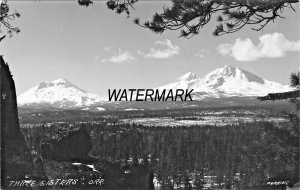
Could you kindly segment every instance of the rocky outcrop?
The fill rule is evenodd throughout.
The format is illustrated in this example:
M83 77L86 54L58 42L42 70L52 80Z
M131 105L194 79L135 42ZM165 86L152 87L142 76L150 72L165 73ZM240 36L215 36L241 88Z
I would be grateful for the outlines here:
M33 174L33 162L31 158L30 152L27 146L23 136L20 131L20 127L19 122L17 106L16 94L14 81L10 72L9 67L4 61L2 56L0 56L0 73L1 81L0 79L1 93L0 103L1 107L1 147L1 178L2 186L8 185L6 179L22 179Z
M44 170L49 180L57 181L60 179L70 181L69 184L65 182L60 181L56 184L50 186L54 189L59 189L63 188L70 189L86 189L98 187L99 189L103 189L105 183L103 177L103 171L91 164L85 164L68 162L58 161L48 159L44 159Z
M80 162L89 162L94 161L88 154L92 148L92 145L90 137L88 132L84 129L79 129L81 130L71 132L71 133L65 136L59 140L54 139L42 144L41 147L42 157L44 158L58 161L69 162L79 161Z

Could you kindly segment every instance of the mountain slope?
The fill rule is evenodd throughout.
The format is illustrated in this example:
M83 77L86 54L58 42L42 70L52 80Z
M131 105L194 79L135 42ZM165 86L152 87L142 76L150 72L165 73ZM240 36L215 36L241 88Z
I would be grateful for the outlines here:
M227 65L222 68L219 68L209 73L205 77L201 78L192 73L188 73L179 78L173 82L164 86L157 88L160 89L194 89L194 96L200 99L209 98L234 97L240 97L263 96L271 93L289 91L293 89L287 85L283 85L275 82L272 82L257 76L254 74L236 67Z
M68 80L64 79L58 79L51 82L43 82L25 92L18 97L18 104L21 106L34 106L34 105L47 107L49 106L59 108L66 108L81 107L95 105L100 103L104 100L98 96L94 94L88 93L72 84Z
M159 87L162 89L190 89L198 83L200 79L197 75L191 72L189 72L185 74L178 78L172 83L165 85L167 86Z

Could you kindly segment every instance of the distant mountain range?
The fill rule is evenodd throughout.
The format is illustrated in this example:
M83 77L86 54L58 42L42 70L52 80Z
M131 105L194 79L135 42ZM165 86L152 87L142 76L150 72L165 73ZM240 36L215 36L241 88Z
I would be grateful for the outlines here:
M242 97L264 96L270 93L283 92L293 90L290 86L272 82L257 76L254 74L236 67L227 65L211 72L202 78L197 76L196 74L190 72L183 75L173 82L164 86L158 88L161 89L194 89L194 95L198 100L202 100L207 98Z
M202 78L191 72L185 74L178 78L173 82L156 89L194 89L193 98L195 100L211 101L213 98L215 102L220 102L222 98L229 100L234 103L234 98L237 98L239 102L245 98L247 99L259 96L264 96L268 94L293 90L290 86L272 82L257 76L254 74L236 67L226 65L211 72ZM51 82L43 82L25 92L18 97L18 105L21 107L44 108L50 107L55 108L69 109L76 108L76 109L102 111L106 109L101 106L108 107L122 107L122 109L129 108L135 108L138 103L133 102L122 105L122 103L117 102L113 105L97 95L89 93L74 85L66 79L58 79Z

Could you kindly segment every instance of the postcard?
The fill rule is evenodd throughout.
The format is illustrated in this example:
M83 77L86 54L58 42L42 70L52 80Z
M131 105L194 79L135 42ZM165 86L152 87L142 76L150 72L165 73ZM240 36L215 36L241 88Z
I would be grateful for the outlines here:
M300 70L299 0L170 0L166 1L152 0L25 0L0 0L0 65L1 180L0 189L8 190L12 189L91 190L277 190L300 190L299 169Z

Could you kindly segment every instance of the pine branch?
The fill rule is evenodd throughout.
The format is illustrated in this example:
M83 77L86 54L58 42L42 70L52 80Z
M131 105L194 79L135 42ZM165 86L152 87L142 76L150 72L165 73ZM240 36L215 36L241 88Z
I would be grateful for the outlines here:
M0 38L0 42L7 36L5 35Z
M162 13L156 13L151 21L147 21L145 25L137 24L156 33L162 33L167 30L176 30L181 29L181 37L189 38L199 33L200 29L204 27L210 20L213 14L217 14L217 22L219 22L213 34L217 36L236 32L248 25L254 26L252 29L256 31L260 31L270 23L278 18L283 18L282 15L284 9L291 9L295 11L292 4L300 2L297 0L208 0L172 0L172 6L167 8L164 7ZM133 3L137 3L137 0L110 0L106 3L110 9L120 13L125 12L129 15L129 8L131 8Z

